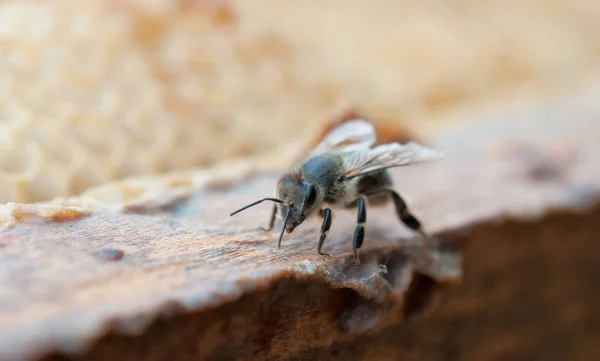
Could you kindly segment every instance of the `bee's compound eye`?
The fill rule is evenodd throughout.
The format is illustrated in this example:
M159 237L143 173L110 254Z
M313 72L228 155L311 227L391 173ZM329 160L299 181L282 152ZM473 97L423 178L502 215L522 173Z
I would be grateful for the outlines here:
M310 206L315 203L316 197L316 191L315 187L311 184L307 183L305 187L305 204L306 206Z

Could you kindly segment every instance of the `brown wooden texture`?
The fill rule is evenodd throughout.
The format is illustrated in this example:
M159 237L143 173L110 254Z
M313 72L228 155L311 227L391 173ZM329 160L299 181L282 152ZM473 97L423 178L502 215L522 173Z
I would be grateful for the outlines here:
M69 355L91 360L245 360L285 359L430 360L532 359L555 359L586 360L597 354L598 317L595 281L600 274L600 265L596 262L599 213L593 209L600 199L600 106L594 93L499 121L474 125L428 140L448 154L444 161L393 170L396 185L438 243L429 248L396 220L391 206L369 209L366 236L359 267L352 266L351 239L355 224L355 213L337 212L324 250L335 255L329 260L316 254L319 221L308 222L284 238L281 249L276 249L277 229L268 235L255 229L267 224L271 206L266 204L229 218L230 211L257 198L273 195L277 174L263 174L229 188L200 192L167 208L120 211L99 208L82 217L63 222L41 222L52 217L13 217L16 223L0 234L0 359L5 360L58 359ZM434 314L424 321L411 317L427 310Z

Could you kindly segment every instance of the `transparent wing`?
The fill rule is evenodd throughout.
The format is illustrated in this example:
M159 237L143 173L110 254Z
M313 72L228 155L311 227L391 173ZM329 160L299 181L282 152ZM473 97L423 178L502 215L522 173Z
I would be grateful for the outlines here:
M373 125L366 121L361 119L356 119L345 122L333 129L325 135L322 141L310 152L309 157L314 156L328 152L344 152L363 149L368 149L376 143L376 133Z
M345 174L346 178L352 178L389 168L425 162L443 158L444 154L440 151L426 147L415 142L410 142L405 144L393 143L380 145L373 148L353 150L348 151L345 155L346 168L347 170Z

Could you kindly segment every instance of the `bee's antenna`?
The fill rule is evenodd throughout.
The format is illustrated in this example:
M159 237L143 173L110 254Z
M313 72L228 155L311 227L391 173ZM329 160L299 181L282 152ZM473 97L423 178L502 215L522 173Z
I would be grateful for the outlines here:
M284 234L289 217L290 213L291 213L289 209L284 219L283 225L282 228L278 241L278 248L280 248L281 241Z
M260 200L259 200L243 207L230 214L230 216L232 216L246 209L256 205L264 201L272 201L276 203L283 203L283 201L279 199L275 198L265 198Z

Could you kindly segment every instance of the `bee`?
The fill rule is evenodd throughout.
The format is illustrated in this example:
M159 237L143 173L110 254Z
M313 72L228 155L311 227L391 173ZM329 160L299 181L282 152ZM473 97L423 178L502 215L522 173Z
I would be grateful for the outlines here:
M322 247L332 224L332 210L357 210L357 222L353 239L353 251L356 263L359 264L358 251L363 244L367 214L367 206L382 206L392 201L399 220L410 229L429 239L423 230L420 222L409 210L407 204L394 188L388 169L438 159L444 156L442 152L419 144L413 141L404 144L396 143L376 145L376 134L373 125L362 119L355 119L346 122L329 131L315 148L297 164L279 178L276 188L276 197L264 198L247 205L230 214L231 216L265 201L274 202L268 228L261 228L265 231L271 231L274 227L278 208L283 221L277 245L279 249L285 232L290 233L312 216L317 215L322 218L321 233L317 249L318 254L330 257L329 253L322 252Z

